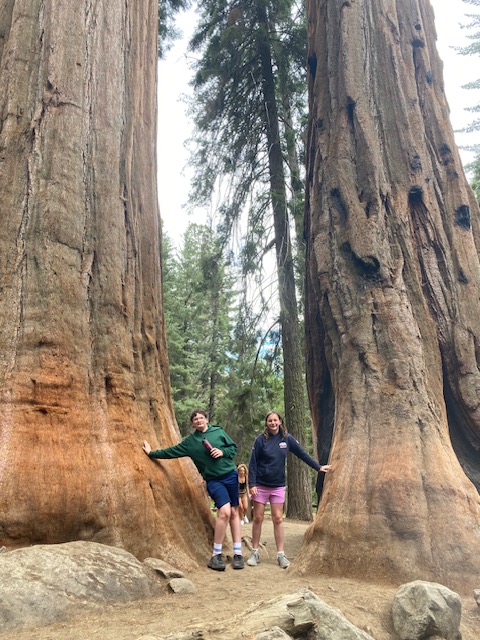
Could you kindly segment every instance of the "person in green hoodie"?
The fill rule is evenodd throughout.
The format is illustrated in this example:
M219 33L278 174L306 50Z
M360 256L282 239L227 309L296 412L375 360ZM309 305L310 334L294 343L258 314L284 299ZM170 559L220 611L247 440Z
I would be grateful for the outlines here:
M190 457L206 482L207 490L217 509L217 515L214 531L214 543L212 556L208 564L209 568L219 571L225 571L225 563L222 556L222 548L229 523L232 536L234 551L232 565L233 569L244 569L241 541L241 526L239 512L238 476L234 457L238 448L235 443L220 426L208 424L208 414L202 410L194 410L191 415L190 420L194 429L193 433L186 437L179 444L163 449L153 450L148 442L144 441L142 448L149 457L155 459L171 459L183 457Z

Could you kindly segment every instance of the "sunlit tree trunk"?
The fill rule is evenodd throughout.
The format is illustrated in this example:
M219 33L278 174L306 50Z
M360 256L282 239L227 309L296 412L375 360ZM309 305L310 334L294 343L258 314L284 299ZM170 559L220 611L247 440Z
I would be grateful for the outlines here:
M434 16L428 0L308 0L310 116L307 199L307 342L309 393L320 445L327 452L329 431L333 436L330 459L335 468L327 477L317 519L310 528L296 567L396 583L415 578L432 579L464 591L477 583L480 567L480 498L469 477L479 485L480 412L480 284L478 207L465 179L449 120L440 62L435 47Z
M206 549L212 521L204 491L192 464L175 461L165 464L151 462L140 449L144 437L155 447L172 444L179 439L171 402L161 295L160 234L156 187L156 36L157 2L101 1L8 0L0 14L1 153L0 168L0 543L8 547L82 539L121 546L142 557L153 554L186 565Z

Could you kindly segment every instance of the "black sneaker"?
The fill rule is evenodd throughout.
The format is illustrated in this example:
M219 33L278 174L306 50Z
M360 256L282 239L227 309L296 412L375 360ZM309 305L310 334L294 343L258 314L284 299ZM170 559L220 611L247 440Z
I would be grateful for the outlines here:
M220 553L215 555L213 555L208 563L208 567L214 570L220 571L224 571L225 569L225 564Z
M243 569L244 567L244 563L243 556L239 554L235 554L233 557L232 566L233 569Z

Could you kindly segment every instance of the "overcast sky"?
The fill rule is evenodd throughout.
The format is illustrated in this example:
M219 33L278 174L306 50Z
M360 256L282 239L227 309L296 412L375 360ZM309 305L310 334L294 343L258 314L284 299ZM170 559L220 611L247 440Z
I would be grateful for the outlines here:
M181 101L181 95L188 91L189 73L184 42L178 42L169 53L164 61L159 63L159 113L158 136L158 184L160 208L165 230L177 243L190 220L182 206L186 203L189 187L189 180L184 143L191 134L189 121L184 112L184 106ZM435 12L439 54L444 63L444 74L447 98L449 103L453 128L458 129L467 125L477 115L464 111L466 107L480 102L480 91L462 90L462 85L477 79L480 73L480 66L478 56L464 56L456 52L453 47L464 46L469 43L462 25L468 24L469 20L465 13L474 12L478 9L459 0L430 0ZM193 20L187 13L179 17L179 27L187 37ZM457 134L457 145L466 144L465 135ZM472 160L472 155L461 151L464 162ZM477 132L475 142L480 142L480 134ZM468 142L474 141L469 137Z

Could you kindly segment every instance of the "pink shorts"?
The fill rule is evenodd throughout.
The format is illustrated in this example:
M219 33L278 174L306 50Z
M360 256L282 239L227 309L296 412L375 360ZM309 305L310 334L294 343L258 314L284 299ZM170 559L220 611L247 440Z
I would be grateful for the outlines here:
M252 500L261 503L265 505L268 501L271 504L283 504L285 501L286 487L273 487L257 486L257 496L252 496Z

